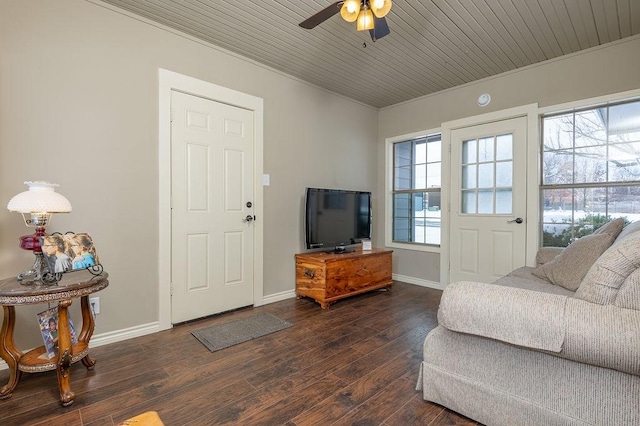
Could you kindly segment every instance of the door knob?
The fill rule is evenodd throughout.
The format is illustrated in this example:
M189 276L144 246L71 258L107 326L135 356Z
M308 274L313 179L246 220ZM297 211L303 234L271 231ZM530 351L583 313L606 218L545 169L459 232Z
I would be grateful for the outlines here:
M516 222L514 223L520 224L524 222L523 218L519 217L516 218L512 220L508 220L507 223L511 223Z
M255 217L251 215L247 215L243 221L244 222L251 222L256 219L255 218Z

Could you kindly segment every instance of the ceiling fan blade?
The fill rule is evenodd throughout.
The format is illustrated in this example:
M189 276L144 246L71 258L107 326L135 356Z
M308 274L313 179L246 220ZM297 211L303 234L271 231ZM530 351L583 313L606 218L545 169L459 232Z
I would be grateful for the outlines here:
M371 37L374 42L379 39L391 33L390 32L388 25L385 18L378 18L374 16L374 29L369 30Z
M307 29L311 29L338 13L344 1L337 1L307 19L299 24L300 27Z

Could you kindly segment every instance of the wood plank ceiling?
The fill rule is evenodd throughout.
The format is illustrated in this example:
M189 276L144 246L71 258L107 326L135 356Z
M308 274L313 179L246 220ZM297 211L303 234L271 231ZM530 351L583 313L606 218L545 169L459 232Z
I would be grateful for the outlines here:
M333 0L102 0L103 2L213 44L313 84L374 107L384 107L553 58L640 34L640 0L395 0L387 19L391 34L373 43L367 32L356 32L355 23L346 23L338 14L311 30L300 29L299 23L330 4Z

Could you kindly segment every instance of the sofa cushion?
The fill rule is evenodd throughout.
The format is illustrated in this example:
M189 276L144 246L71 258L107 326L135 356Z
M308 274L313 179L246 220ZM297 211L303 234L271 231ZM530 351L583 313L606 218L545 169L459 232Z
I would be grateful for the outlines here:
M634 271L640 267L640 232L634 232L629 234L622 240L613 245L603 253L593 265L584 278L574 297L594 303L603 304L611 304L615 300L619 290L625 281Z
M623 229L618 236L614 244L616 244L622 241L628 236L633 233L640 231L640 221L637 221L630 224L623 228Z
M536 266L539 266L548 262L552 260L562 252L566 247L552 247L546 246L548 247L542 247L537 251L536 256Z
M442 295L438 312L438 323L449 330L486 337L521 346L558 353L561 351L565 336L565 304L570 297L566 296L482 283L461 281L448 284Z
M565 327L566 333L565 338L560 356L576 361L608 368L640 376L640 311L628 309L622 309L613 305L600 305L573 298L567 300L565 315L566 320Z
M563 287L573 291L577 290L586 274L602 253L610 247L616 236L606 233L593 234L577 239L552 260L537 267L532 272L533 275L540 278L545 278L552 283Z
M640 311L640 269L636 269L633 273L632 272L623 283L614 301L614 305L618 307ZM640 335L640 329L638 334Z
M498 285L542 292L547 293L573 296L574 292L557 285L552 284L548 280L539 278L532 274L533 267L524 266L513 271L507 275L497 280L493 284Z

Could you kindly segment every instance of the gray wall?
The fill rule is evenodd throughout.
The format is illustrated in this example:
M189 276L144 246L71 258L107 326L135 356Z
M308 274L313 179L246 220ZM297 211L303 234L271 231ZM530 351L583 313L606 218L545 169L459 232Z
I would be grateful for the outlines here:
M0 18L0 199L5 204L14 194L26 190L23 180L45 180L61 184L59 189L73 204L73 213L55 216L48 231L83 231L92 234L102 262L110 274L110 286L101 293L101 313L97 321L96 334L124 329L158 321L158 68L163 68L256 96L264 99L264 172L271 174L271 185L264 190L264 296L293 290L295 281L294 254L303 250L302 219L302 199L306 185L375 191L377 171L376 130L377 110L327 92L224 51L159 28L84 0L42 0L14 1L2 0ZM3 277L13 276L31 263L34 255L18 248L18 236L33 232L24 226L19 214L0 209L0 270ZM21 349L42 344L35 323L35 314L47 306L17 308L16 342ZM75 302L74 320L80 321Z
M640 37L636 36L604 46L592 49L486 79L380 110L378 117L378 170L384 170L384 154L385 138L406 134L439 127L441 123L494 111L535 103L543 107L636 89L640 89ZM436 282L440 281L439 254L394 249L394 273L409 277ZM377 211L384 213L384 173L378 173L378 193L380 197ZM480 108L476 103L478 95L490 92L492 100L488 107ZM377 235L383 235L385 219L379 218L376 231Z

